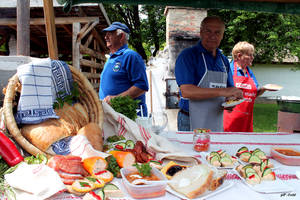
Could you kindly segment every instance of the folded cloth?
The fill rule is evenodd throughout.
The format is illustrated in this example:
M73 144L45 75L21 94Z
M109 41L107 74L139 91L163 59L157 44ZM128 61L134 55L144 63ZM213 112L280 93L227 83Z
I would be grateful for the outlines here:
M56 172L51 168L46 165L42 164L35 164L29 165L23 161L17 168L14 172L4 175L5 179L9 185L15 189L16 195L16 199L25 199L24 197L29 200L36 199L40 200L45 199L55 194L60 191L65 189L65 186L62 181L57 172Z
M67 64L61 61L52 60L49 58L45 59L35 59L30 63L22 65L17 68L17 74L22 85L21 94L18 105L17 112L15 117L17 124L36 124L50 118L58 118L53 109L53 104L58 97L64 98L67 95L71 94L71 88L73 80L72 81L72 76Z
M158 135L146 129L142 126L138 124L124 115L115 111L108 103L102 102L103 112L104 110L105 116L103 126L104 137L105 139L110 136L116 135L123 135L126 139L130 139L134 141L141 140L146 147L148 152L153 155L156 159L161 160L165 159L170 160L174 160L181 161L187 163L191 165L196 164L199 162L197 158L191 155L184 152L184 150L179 148L173 144L166 138Z

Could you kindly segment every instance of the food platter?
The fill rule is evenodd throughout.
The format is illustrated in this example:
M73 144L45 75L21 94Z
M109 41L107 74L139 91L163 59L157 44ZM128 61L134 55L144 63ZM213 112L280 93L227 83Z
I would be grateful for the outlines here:
M214 191L207 191L202 195L199 196L199 197L192 199L195 200L200 200L204 199L203 200L229 189L233 186L233 182L225 181L224 182L224 183ZM175 191L169 186L167 186L166 189L168 192L182 199L190 199L188 198L182 194L179 193Z
M245 101L245 99L241 99L237 100L233 100L227 101L223 103L222 102L222 106L226 108L227 107L232 107L237 105Z
M283 87L279 85L275 84L267 84L262 87L270 91L278 91L282 89Z
M237 170L234 170L234 171L248 187L257 192L262 193L276 193L289 192L293 191L293 188L288 185L287 185L281 180L277 178L273 181L262 181L261 183L254 185L249 184L239 173Z
M210 166L215 167L218 169L231 169L235 168L238 164L238 161L237 163L238 159L237 161L233 162L232 161L232 165L226 166L221 166L223 165L219 166L215 166L210 163L207 159L207 158L210 154L212 152L201 152L201 157L202 157L204 158L200 160L204 160L202 161Z

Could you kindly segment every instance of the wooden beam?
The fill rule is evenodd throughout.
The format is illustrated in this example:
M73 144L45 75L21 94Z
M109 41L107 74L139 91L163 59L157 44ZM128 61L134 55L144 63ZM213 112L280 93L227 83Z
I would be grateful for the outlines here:
M58 25L67 24L71 24L75 22L84 23L95 22L93 21L99 20L99 17L59 17L55 18L55 24ZM10 25L15 26L17 25L16 18L0 18L0 25L3 26L8 26ZM31 18L30 21L30 25L45 25L45 19L43 18Z
M81 34L78 35L78 40L80 40L84 38L99 22L99 20L97 20L93 22L87 29L88 30L86 30Z
M100 78L100 74L91 73L87 72L82 72L88 79L95 78Z
M30 1L28 0L18 0L17 3L17 55L30 56L30 27L29 23L30 19Z
M104 42L97 31L94 29L93 28L92 33L94 37L98 42L100 45L100 46L104 51L106 48L106 46Z
M82 54L89 54L91 56L103 61L107 61L106 60L105 56L100 53L96 51L94 51L94 50L84 46L85 45L80 45L79 47L81 55Z
M77 41L77 36L80 31L80 23L76 22L77 23L73 23L73 27L72 40L72 63L73 67L76 67L74 68L80 69L80 61L79 61L81 57L80 53L79 48L81 41Z
M66 26L68 25L63 24L65 25L61 25L66 32L70 35L72 36L72 31Z
M103 66L101 64L85 59L80 59L80 65L87 66L92 68L103 69Z
M53 0L43 0L44 8L44 13L46 28L47 37L48 49L49 57L52 59L58 59L58 55L57 42L56 36L55 21L53 4Z

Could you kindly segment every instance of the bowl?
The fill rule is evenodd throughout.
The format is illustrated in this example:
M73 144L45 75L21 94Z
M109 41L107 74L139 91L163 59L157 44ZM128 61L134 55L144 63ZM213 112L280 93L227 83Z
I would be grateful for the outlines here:
M271 150L271 156L276 160L283 164L293 166L300 166L300 151L297 150L292 148L286 148L276 147L272 147ZM295 155L292 155L293 154Z
M129 194L134 198L139 199L152 198L161 196L165 195L167 183L165 182L155 184L151 185L136 185L132 184L126 179L126 175L133 172L137 172L137 170L134 166L129 168L122 168L120 171L122 177L122 181L124 186ZM152 168L152 173L156 176L161 180L167 180L165 176L157 169L156 168Z

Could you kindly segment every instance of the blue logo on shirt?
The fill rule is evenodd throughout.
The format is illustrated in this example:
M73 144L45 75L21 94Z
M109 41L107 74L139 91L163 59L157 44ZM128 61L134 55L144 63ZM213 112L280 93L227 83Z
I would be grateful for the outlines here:
M121 63L120 62L116 62L116 63L113 68L114 73L115 72L118 72L119 71L121 67Z

